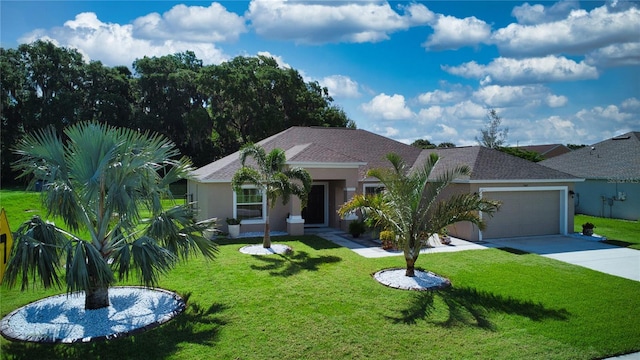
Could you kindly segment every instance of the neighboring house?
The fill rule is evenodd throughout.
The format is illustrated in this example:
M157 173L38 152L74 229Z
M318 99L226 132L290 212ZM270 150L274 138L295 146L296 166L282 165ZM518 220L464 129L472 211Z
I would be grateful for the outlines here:
M457 179L446 192L477 192L483 196L503 201L502 209L491 218L487 219L488 227L482 232L467 223L458 223L449 230L452 235L469 240L478 240L490 238L552 234L566 234L573 229L573 209L568 200L573 192L574 183L582 179L491 149L474 147L423 150L362 130L341 128L293 127L257 143L269 151L277 147L285 150L288 165L306 168L314 180L307 207L302 210L300 201L294 197L284 206L280 201L270 213L271 230L285 231L292 235L304 234L304 227L329 227L346 229L350 219L341 219L336 211L356 193L373 193L380 190L378 179L365 177L368 169L389 166L386 155L391 152L399 154L407 164L421 165L431 152L437 152L441 159L434 170L434 174L459 164L465 164L471 167L471 176ZM238 152L193 171L194 179L188 182L187 192L191 200L197 201L200 218L216 217L222 220L233 217L242 219L242 232L263 231L265 206L264 197L253 187L246 185L238 195L231 188L232 175L241 167Z
M563 155L540 162L543 165L553 169L561 170L578 177L585 178L584 182L576 185L575 206L576 212L601 217L608 217L632 220L640 220L640 132L631 132L608 139L590 146L584 147Z
M544 159L549 159L572 151L570 148L562 144L544 144L542 145L537 145L519 146L519 148L529 151L537 153Z

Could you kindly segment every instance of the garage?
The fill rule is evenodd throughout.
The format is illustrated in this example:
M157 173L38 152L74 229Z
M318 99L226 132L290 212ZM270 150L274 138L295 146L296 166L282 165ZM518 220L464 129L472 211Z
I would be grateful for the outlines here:
M499 188L480 188L482 198L500 201L502 204L498 212L491 217L484 217L487 226L481 233L481 239L490 239L514 237L566 234L566 220L567 214L566 209L567 187L501 187Z

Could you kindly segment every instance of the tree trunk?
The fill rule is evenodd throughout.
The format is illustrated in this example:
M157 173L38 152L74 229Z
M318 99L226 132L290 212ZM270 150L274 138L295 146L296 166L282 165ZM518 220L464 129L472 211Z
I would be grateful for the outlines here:
M405 258L406 262L406 273L405 275L409 277L414 277L415 275L415 259L411 258Z
M270 234L270 230L269 215L267 215L265 220L265 232L263 240L263 247L266 248L270 248L271 246Z
M100 286L96 285L91 287L85 291L85 310L93 310L100 309L106 307L110 305L109 301L108 288L107 286Z

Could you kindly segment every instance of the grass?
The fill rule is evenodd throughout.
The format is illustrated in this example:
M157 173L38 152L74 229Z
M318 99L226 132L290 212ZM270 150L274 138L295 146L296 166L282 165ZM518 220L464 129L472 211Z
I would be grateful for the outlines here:
M612 276L531 254L516 254L496 249L422 255L416 265L449 278L454 287L434 292L416 292L391 289L377 283L370 275L379 269L403 266L403 257L368 259L315 236L275 237L274 242L285 243L295 250L290 255L250 256L237 251L243 245L260 243L261 239L220 239L219 257L213 261L196 258L179 266L161 280L161 287L178 292L188 299L188 311L163 326L141 334L117 340L86 344L46 345L10 342L0 338L1 359L49 359L72 358L111 359L359 359L596 359L640 350L640 283ZM2 316L24 304L62 291L35 289L25 292L2 288L0 294L0 312Z
M640 250L640 221L635 221L605 218L583 215L576 215L574 219L574 232L582 232L582 224L589 222L593 223L597 227L593 230L597 234L607 238L606 242L611 244Z

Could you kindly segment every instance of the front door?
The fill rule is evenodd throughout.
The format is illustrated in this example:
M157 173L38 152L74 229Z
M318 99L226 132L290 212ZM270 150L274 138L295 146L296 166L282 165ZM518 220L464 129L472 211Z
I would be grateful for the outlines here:
M308 198L307 206L302 211L302 217L305 221L305 226L327 226L326 210L327 206L326 200L327 194L327 184L313 184L310 192Z

